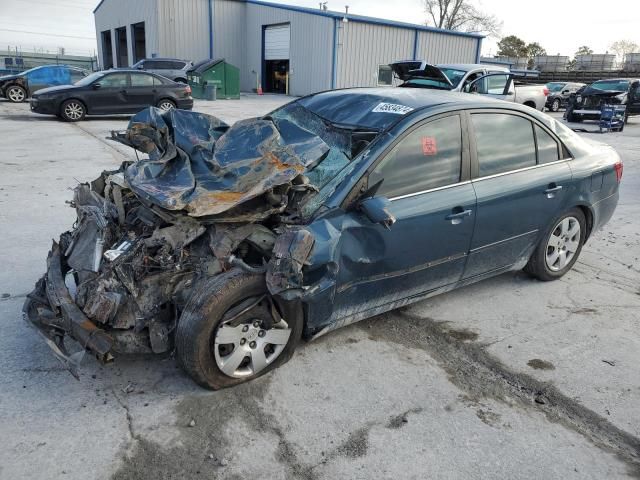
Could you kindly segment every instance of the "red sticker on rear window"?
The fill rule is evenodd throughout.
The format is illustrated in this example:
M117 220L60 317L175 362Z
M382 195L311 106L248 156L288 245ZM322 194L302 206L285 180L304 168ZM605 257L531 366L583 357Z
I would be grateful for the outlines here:
M437 155L437 148L436 139L433 137L422 137L422 150L424 155L426 156Z

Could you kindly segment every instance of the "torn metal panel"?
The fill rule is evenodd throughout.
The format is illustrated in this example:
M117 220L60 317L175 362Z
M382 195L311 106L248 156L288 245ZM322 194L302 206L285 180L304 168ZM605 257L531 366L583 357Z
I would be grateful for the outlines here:
M302 269L306 264L315 242L314 238L308 231L302 229L287 231L277 238L273 250L273 255L268 265L266 279L268 288L271 294L279 295L286 300L301 296L303 287L303 278Z
M190 216L199 217L220 214L238 205L260 196L279 186L289 184L298 176L321 161L329 151L329 146L319 137L289 120L282 119L277 126L269 119L251 119L239 122L230 127L214 117L185 111L160 112L156 109L147 109L133 117L126 132L113 135L113 139L147 153L150 158L133 163L125 172L125 179L135 193L167 210L185 210Z

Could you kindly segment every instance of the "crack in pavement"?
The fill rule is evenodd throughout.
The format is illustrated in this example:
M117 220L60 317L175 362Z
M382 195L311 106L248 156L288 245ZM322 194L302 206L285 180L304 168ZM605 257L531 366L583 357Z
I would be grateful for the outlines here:
M491 398L504 402L508 399L527 409L543 413L549 421L560 424L581 435L597 447L614 454L627 465L630 475L640 478L640 439L618 428L604 418L563 394L555 386L538 380L526 374L512 371L486 351L486 345L458 341L449 335L445 323L411 314L404 308L380 317L366 326L369 336L377 340L397 343L407 347L424 350L436 360L447 373L451 382L474 398Z

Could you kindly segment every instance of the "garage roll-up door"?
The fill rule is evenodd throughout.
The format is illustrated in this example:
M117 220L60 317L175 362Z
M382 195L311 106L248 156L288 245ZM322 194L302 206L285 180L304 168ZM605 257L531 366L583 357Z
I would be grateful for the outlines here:
M286 60L290 58L290 24L284 25L270 26L265 28L265 60Z

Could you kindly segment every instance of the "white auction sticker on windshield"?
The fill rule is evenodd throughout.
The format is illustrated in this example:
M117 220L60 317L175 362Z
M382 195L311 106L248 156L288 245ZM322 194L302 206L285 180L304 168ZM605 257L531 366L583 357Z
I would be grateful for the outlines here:
M378 103L380 104L373 108L372 113L389 113L403 115L415 110L411 107L397 104L385 103Z

